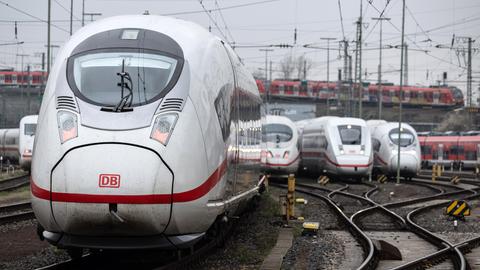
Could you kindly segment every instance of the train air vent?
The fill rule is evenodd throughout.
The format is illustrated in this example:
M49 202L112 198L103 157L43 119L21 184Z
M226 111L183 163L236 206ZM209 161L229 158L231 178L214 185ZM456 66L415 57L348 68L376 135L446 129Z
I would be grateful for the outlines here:
M67 96L58 96L56 100L56 109L63 109L72 110L77 112L77 107L73 97Z
M161 104L159 111L159 112L172 111L181 111L183 106L183 99L179 98L166 98Z

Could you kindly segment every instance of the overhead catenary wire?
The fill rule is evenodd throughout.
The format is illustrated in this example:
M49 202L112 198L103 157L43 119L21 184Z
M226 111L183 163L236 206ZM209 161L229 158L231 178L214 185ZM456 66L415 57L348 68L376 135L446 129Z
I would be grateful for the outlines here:
M235 43L235 40L227 24L220 7L217 0L215 0L215 4L218 10L218 12L223 23L224 24L226 33L229 35L232 42L233 43Z
M339 13L340 17L341 26L343 39L344 40L346 39L345 34L344 27L343 18L341 4L341 0L338 0Z
M227 36L226 35L221 29L217 22L216 21L212 16L211 14L211 10L207 10L203 3L203 0L198 0L199 4L201 5L203 9L205 14L209 17L210 21L213 22L213 23L217 29L217 30L225 40L228 43L230 43Z
M379 22L379 20L377 20L373 26L367 34L364 39L365 42L374 30L378 24ZM394 0L387 0L387 1L382 11L380 12L379 17L381 18L383 17L387 7L388 7L389 3L393 1ZM373 5L373 3L370 4Z
M207 9L207 11L212 12L212 11L225 10L238 8L250 6L263 4L267 3L281 1L279 0L266 0L262 1L259 1L242 4L235 5L223 7L224 8L219 8ZM205 12L205 9L201 10L187 11L178 12L168 13L166 13L160 15L168 16L181 15L196 14Z
M47 20L42 19L36 16L22 10L10 4L0 0L0 4L2 4L14 10L27 16L35 19L42 22L47 23L48 23ZM50 24L54 27L64 32L69 33L69 30L64 29L54 24Z
M443 62L453 66L457 67L457 65L451 62L444 59L442 59L429 53L428 51L425 51L425 54L428 56ZM424 50L424 49L419 46L418 43L410 38L409 35L405 35L406 38L419 49ZM395 24L390 21L388 21L388 22L393 28L399 32L401 32L401 31ZM381 14L381 11L376 8L370 1L366 1L380 14ZM428 32L427 30L426 32Z
M65 11L69 14L70 14L70 9L68 9L64 6L57 0L54 0L55 3L59 6ZM80 20L81 22L81 19L74 15L73 16L76 20ZM68 22L70 21L69 19Z

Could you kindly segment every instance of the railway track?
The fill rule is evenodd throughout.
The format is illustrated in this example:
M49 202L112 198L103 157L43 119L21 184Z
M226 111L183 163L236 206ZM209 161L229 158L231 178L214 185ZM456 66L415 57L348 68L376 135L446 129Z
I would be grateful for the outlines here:
M8 191L16 189L21 187L26 186L29 184L29 177L28 175L25 175L16 177L8 179L7 179L0 181L0 192L4 191Z
M432 190L436 194L400 201L380 204L371 199L372 195L378 192L378 187L370 183L362 183L370 188L361 195L348 192L349 186L347 186L333 190L315 185L302 183L297 183L297 191L332 203L339 209L341 213L337 210L338 216L349 217L338 206L339 203L334 201L334 197L341 196L357 200L368 206L352 214L349 220L351 221L345 223L350 230L356 231L355 237L365 252L364 261L357 269L373 269L378 265L380 253L374 245L373 250L369 244L372 240L365 240L362 236L367 236L366 232L361 229L360 221L366 217L376 212L381 212L391 218L400 231L407 230L434 246L438 251L429 254L395 267L392 269L414 269L418 268L423 269L429 266L438 264L446 260L451 261L453 269L468 269L469 265L464 256L465 252L480 246L480 237L475 238L458 244L451 243L416 224L413 220L415 216L419 215L433 207L442 207L449 202L434 203L419 207L409 212L404 219L393 210L402 207L416 205L420 203L429 202L443 198L448 198L460 196L465 199L471 199L479 196L475 190L461 187L451 184L442 182L430 183L419 180L413 180L412 182L417 185L421 185ZM323 193L328 192L328 195L318 195L318 189ZM446 192L447 186L450 190ZM277 185L282 187L285 185Z
M0 206L0 225L6 224L19 221L27 220L35 218L35 216L31 208L31 206L30 202L20 202L22 203L18 203Z

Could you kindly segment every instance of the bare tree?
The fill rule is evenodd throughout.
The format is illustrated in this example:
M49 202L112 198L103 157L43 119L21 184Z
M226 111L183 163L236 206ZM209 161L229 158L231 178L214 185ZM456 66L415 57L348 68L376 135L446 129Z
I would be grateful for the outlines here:
M312 68L312 61L309 59L304 56L306 55L302 55L297 58L295 63L297 74L297 78L300 79L306 79L308 71Z
M280 71L283 75L283 79L291 79L292 73L293 73L295 69L295 65L293 57L289 56L287 56L282 60L280 62Z

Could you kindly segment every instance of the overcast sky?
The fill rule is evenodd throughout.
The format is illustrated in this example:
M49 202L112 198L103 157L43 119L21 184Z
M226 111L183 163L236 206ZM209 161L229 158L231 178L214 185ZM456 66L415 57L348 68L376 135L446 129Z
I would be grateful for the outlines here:
M95 20L106 17L123 14L140 14L147 10L152 14L168 14L183 19L193 21L207 28L211 27L213 33L239 45L259 45L294 44L294 28L298 29L296 46L292 49L277 48L268 56L273 62L273 70L278 69L278 63L287 56L297 57L304 54L314 63L308 75L309 79L327 80L327 51L302 48L304 44L315 44L319 47L326 47L326 41L319 38L331 37L338 39L331 42L331 48L338 48L338 40L346 39L350 41L355 40L356 22L360 13L360 0L203 0L203 5L207 10L218 9L210 12L211 19L204 10L199 0L150 0L144 1L122 0L85 0L85 13L102 13L102 16L95 16ZM464 90L466 78L465 61L467 55L458 54L455 50L435 48L440 44L450 48L453 35L457 37L467 36L477 40L473 45L474 49L480 47L480 2L476 0L406 0L406 41L410 49L408 53L409 84L431 85L441 78L442 72L447 71L450 84L457 85ZM37 70L41 59L36 53L45 52L47 40L47 24L38 20L47 20L47 0L0 0L0 68L11 67L21 68L21 58L16 54L28 54L24 58L24 66L30 64ZM379 16L379 12L385 9L384 16L391 18L391 22L384 22L383 29L384 45L399 45L401 36L399 31L401 27L402 0L363 0L364 26L364 48L372 50L365 50L363 54L363 68L367 75L367 80L377 80L377 75L379 36L379 25L370 18ZM52 44L61 45L69 38L69 18L70 0L52 0L52 19L55 25L52 29ZM384 49L383 54L384 79L394 83L399 83L400 49ZM253 73L264 67L265 54L257 48L236 48L237 53ZM330 80L336 79L337 69L343 65L343 60L337 59L339 55L338 50L331 50ZM473 53L474 88L477 93L480 77L480 57L478 49ZM82 1L74 0L74 32L81 27ZM2 45L15 41L14 21L18 21L17 41L24 41L23 45ZM463 40L456 40L453 47L467 47ZM340 13L343 18L343 32L340 17ZM90 17L85 17L86 23L90 23ZM280 76L274 73L274 77Z

